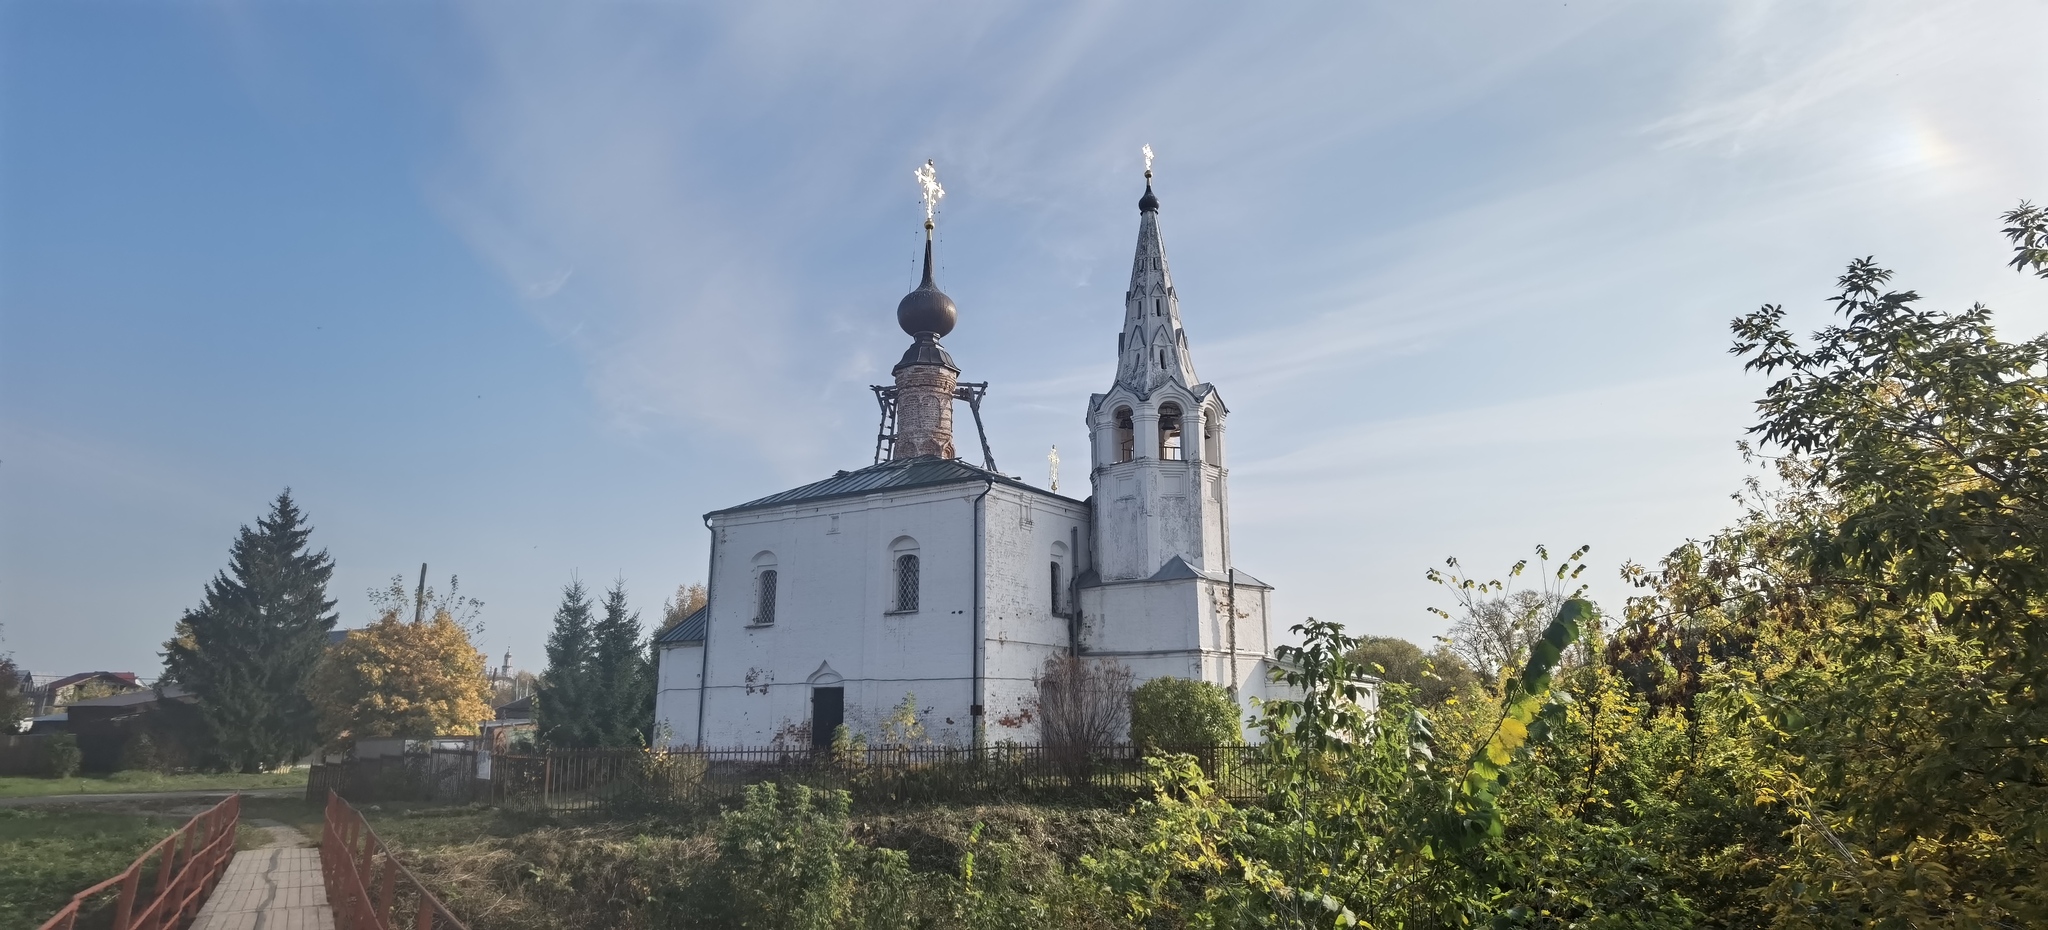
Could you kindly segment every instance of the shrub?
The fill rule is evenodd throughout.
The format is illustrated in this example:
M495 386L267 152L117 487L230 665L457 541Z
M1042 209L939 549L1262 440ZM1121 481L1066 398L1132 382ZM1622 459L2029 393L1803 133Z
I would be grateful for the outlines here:
M168 768L163 751L159 748L155 739L147 732L138 729L130 735L124 743L121 751L120 768L124 770L134 770L154 772L162 772Z
M743 807L724 816L717 831L718 856L712 881L687 890L684 910L715 924L823 930L837 925L847 914L853 891L852 869L859 863L861 848L849 837L849 799L845 792L794 787L785 796L774 784L763 783L748 786Z
M68 778L78 773L81 763L82 755L75 736L70 733L57 733L46 739L44 747L44 762L47 775L53 778Z
M1131 694L1131 738L1133 743L1150 748L1213 746L1238 742L1242 737L1238 721L1238 708L1225 689L1207 682L1168 677L1148 681Z

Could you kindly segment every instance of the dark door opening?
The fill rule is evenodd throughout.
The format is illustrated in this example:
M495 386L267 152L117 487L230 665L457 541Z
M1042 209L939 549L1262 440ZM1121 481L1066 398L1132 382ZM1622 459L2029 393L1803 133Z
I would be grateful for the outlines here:
M830 749L834 732L844 721L844 687L815 687L812 692L812 738L814 749Z

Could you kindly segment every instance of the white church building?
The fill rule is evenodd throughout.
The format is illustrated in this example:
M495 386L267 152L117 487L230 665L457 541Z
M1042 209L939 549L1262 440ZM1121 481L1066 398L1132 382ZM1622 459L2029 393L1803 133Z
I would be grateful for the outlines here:
M1065 652L1124 663L1143 681L1166 676L1205 680L1230 689L1247 712L1266 691L1271 660L1270 587L1235 567L1230 544L1226 407L1217 389L1196 375L1163 246L1149 169L1111 386L1086 400L1092 495L1081 501L994 471L971 463L956 456L952 426L956 401L970 401L978 429L982 384L968 383L940 340L955 327L957 308L933 281L931 221L927 218L923 281L898 304L897 321L914 341L893 370L894 385L876 387L884 415L875 464L705 515L712 535L707 604L660 637L656 732L672 747L824 746L841 723L875 741L883 721L910 695L933 742L956 746L1035 741L1034 680L1050 656Z

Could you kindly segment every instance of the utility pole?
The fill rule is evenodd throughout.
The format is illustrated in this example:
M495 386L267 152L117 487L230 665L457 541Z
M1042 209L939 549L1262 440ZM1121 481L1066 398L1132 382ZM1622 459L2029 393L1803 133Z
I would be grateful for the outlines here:
M416 599L415 626L423 621L424 605L424 586L428 568L427 563L423 562L421 569L419 582L416 591Z

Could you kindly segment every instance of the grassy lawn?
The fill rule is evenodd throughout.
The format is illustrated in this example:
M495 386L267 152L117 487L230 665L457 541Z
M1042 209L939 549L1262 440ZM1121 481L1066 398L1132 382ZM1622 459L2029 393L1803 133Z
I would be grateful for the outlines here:
M164 775L150 772L128 771L106 776L82 776L63 779L32 777L0 777L0 798L58 795L154 792L190 790L237 790L303 787L309 774L303 770L251 775L219 774Z
M0 809L0 930L35 930L78 892L118 873L140 855L189 820L189 814L112 811L65 805L46 807ZM269 839L268 834L243 824L237 834L237 848L256 848Z

